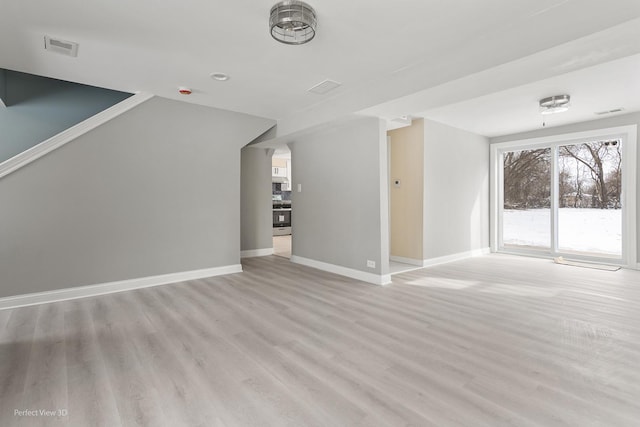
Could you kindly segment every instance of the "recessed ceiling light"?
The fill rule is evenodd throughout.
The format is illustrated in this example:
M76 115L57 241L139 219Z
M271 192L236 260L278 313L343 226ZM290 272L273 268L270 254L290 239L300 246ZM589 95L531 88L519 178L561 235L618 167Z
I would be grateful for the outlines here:
M228 74L219 72L215 72L210 75L214 80L221 81L226 81L230 78Z

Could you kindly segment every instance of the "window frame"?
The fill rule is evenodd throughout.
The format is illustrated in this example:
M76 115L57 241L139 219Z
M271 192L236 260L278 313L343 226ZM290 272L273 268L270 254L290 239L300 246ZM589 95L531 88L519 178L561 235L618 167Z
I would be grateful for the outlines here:
M609 264L618 264L632 268L637 268L637 229L636 214L637 182L636 177L637 155L637 125L624 126L561 134L535 138L515 140L490 144L490 244L492 252L516 254L547 258L561 256L569 259L584 260ZM602 140L604 139L620 139L622 143L622 223L622 254L620 258L590 256L560 251L558 245L558 220L557 215L558 203L558 147L581 143L591 140ZM505 152L523 150L551 148L551 190L550 251L512 248L505 248L503 244L503 197L504 193L503 170L503 156Z

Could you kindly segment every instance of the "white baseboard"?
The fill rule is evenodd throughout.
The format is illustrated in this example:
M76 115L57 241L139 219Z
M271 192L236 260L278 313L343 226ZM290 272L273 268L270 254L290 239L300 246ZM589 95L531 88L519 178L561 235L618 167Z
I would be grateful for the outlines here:
M271 248L262 248L264 249L259 249L247 250L241 251L241 258L257 257L273 255L275 249Z
M428 267L448 263L474 257L486 255L490 253L490 248L489 247L458 253L440 257L428 259L423 260L422 267Z
M315 268L321 270L348 277L377 285L385 285L391 283L391 274L383 275L379 275L332 264L306 258L294 255L292 255L290 259L291 262Z
M423 265L423 260L417 259L408 258L396 256L390 256L390 261L391 261L412 265L414 265L422 267Z
M94 296L168 284L222 275L242 272L242 268L241 264L231 265L211 268L153 276L85 286L21 295L0 298L0 310L74 299Z

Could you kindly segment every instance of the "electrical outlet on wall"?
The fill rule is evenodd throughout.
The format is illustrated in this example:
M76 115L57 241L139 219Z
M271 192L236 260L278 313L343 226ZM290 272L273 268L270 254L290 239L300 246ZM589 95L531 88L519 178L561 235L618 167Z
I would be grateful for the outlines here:
M376 265L375 261L371 260L367 260L367 267L370 268L375 268L376 266Z

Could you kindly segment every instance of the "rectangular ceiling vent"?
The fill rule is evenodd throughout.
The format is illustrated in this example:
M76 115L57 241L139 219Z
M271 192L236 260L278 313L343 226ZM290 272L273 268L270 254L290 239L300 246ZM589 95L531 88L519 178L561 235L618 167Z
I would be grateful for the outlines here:
M607 110L603 111L595 112L596 115L602 115L611 114L623 111L624 109L620 107L621 108L610 109L612 110Z
M308 92L324 95L330 91L335 89L341 85L341 83L328 79L308 89Z
M73 57L77 57L78 47L78 43L73 42L45 36L44 38L45 42L45 49L50 51L62 54Z

